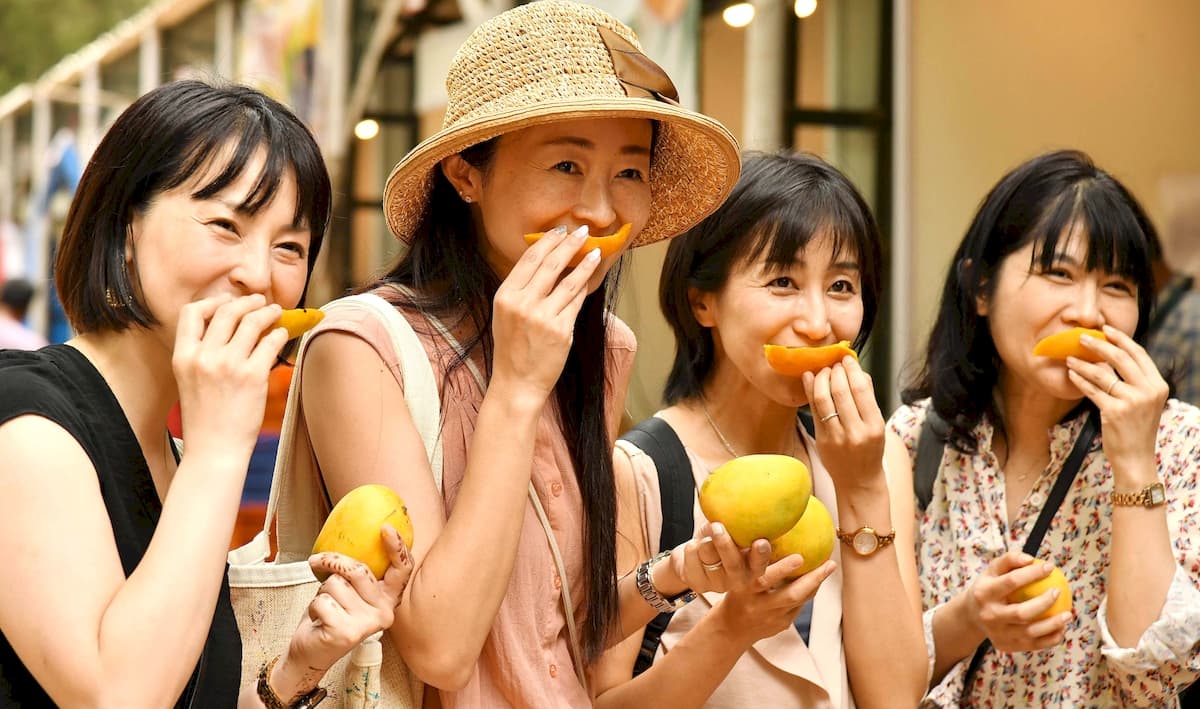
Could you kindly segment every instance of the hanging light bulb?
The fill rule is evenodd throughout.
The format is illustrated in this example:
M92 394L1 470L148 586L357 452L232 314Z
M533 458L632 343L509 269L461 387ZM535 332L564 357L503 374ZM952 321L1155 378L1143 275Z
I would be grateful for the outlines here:
M374 138L378 135L380 128L378 122L373 119L363 119L356 124L354 131L357 138L364 141L370 140Z
M794 12L797 17L801 19L807 18L815 12L818 3L817 0L795 0L794 5Z
M755 13L753 5L746 2L731 5L725 8L722 14L723 19L727 25L736 28L741 28L750 24L754 17Z

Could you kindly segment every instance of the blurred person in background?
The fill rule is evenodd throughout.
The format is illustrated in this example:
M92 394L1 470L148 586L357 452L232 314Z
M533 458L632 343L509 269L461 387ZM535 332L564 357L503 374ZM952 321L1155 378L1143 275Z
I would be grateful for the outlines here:
M24 322L34 293L33 285L24 279L9 279L0 288L0 349L36 350L49 344L45 337L28 327Z

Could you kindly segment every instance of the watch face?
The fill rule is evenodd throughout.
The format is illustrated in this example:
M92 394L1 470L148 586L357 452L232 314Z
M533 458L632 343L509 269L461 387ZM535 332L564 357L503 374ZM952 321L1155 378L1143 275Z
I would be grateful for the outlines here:
M853 539L853 549L860 555L869 555L877 549L879 543L875 534L871 531L863 529L857 532Z
M1164 488L1161 484L1157 484L1150 487L1148 497L1150 506L1155 506L1163 504L1165 501L1165 492Z

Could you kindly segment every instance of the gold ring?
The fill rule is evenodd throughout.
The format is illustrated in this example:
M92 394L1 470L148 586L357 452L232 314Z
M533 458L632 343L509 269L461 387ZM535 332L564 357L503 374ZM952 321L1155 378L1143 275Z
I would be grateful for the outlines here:
M712 564L701 562L705 570L711 572L715 571L722 568L723 562L719 560L719 561Z
M1105 391L1106 395L1111 395L1112 390L1115 386L1115 385L1121 381L1119 376L1115 376L1114 379L1106 389Z
M834 412L820 418L820 422L826 422L830 420L839 416L839 412Z

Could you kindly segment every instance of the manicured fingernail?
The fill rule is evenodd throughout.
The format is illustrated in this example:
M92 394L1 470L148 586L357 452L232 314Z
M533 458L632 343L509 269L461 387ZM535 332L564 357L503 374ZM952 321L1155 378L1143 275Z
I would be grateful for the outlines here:
M549 235L560 237L565 236L567 232L567 228L561 225L555 227L548 232Z
M720 535L724 535L726 532L725 528L722 523L717 522L712 524L712 529L714 536Z
M760 552L765 553L770 551L770 543L765 540L761 539L754 542L754 548Z
M589 251L585 257L585 260L589 262L598 262L601 258L600 248L595 248Z
M1057 599L1060 595L1061 594L1060 589L1056 588L1051 588L1052 599Z
M589 233L588 225L584 225L579 227L571 233L571 237L576 240L581 241L585 241Z

